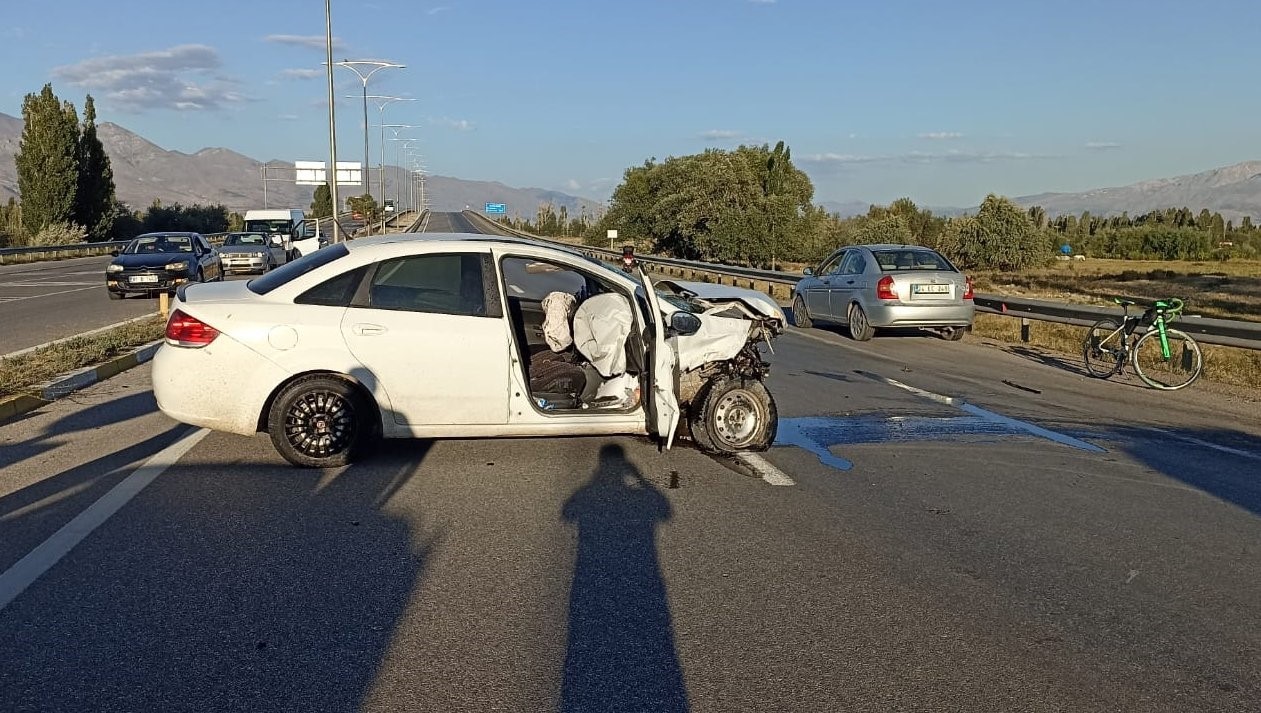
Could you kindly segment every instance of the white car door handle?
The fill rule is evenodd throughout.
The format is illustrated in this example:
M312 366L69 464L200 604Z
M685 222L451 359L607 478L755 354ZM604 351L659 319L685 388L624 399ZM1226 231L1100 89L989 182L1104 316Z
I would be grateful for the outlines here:
M352 325L352 333L359 336L373 336L386 333L387 329L380 325L364 323L361 323Z

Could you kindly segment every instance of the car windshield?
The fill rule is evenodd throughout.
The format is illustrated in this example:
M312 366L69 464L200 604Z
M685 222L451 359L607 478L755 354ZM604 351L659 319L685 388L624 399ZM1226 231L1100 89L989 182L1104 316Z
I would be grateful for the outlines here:
M877 262L883 272L924 271L955 271L954 267L944 258L935 252L928 250L878 250L873 252Z
M259 245L267 245L266 235L256 233L242 234L233 234L228 236L223 244L226 246Z
M136 238L123 250L125 254L183 253L189 253L193 252L192 242L190 236L180 235L144 235Z
M291 229L292 221L283 219L272 219L268 220L253 220L245 221L244 226L245 231L272 234L288 233Z

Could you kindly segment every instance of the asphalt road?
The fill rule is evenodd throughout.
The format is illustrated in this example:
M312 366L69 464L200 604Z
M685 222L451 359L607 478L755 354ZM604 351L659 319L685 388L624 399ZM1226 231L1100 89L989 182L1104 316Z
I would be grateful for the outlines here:
M1253 711L1261 709L1261 439L1254 394L1156 393L1131 383L1085 380L1070 363L976 340L954 343L915 335L857 344L827 330L794 331L778 340L770 386L779 403L782 441L764 459L795 482L779 488L684 446L663 453L645 439L599 438L390 442L363 463L325 474L288 468L265 438L207 434L0 611L0 710L883 711ZM0 429L0 577L157 453L193 432L156 413L144 366Z
M120 301L109 300L105 284L105 268L113 258L107 256L68 259L64 260L0 266L0 355L5 354L56 339L67 337L124 320L158 311L158 299L148 297L133 297Z

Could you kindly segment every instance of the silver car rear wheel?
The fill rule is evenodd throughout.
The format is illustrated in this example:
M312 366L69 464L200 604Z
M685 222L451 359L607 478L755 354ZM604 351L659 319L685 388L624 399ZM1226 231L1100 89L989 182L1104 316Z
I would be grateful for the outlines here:
M849 330L852 338L858 341L868 341L874 336L875 330L871 325L864 311L860 305L855 304L851 306L849 314Z

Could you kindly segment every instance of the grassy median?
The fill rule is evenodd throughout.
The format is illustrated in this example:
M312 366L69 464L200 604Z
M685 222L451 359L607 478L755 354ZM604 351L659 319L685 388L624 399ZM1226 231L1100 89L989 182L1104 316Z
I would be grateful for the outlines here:
M109 331L84 337L76 337L12 358L0 359L0 398L13 396L68 372L100 364L163 337L165 320L157 314L148 319L133 322Z

